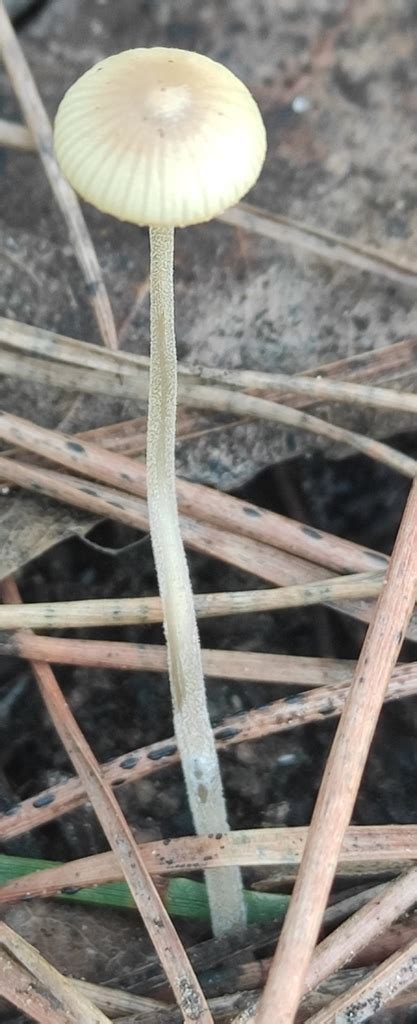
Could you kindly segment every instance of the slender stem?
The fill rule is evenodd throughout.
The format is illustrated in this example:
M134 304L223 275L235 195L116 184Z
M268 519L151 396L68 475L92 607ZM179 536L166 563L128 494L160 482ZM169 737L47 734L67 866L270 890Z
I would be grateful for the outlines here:
M147 483L150 530L163 610L175 730L193 820L198 835L229 831L218 759L208 713L199 639L190 578L179 526L175 481L175 437L177 374L174 317L173 267L174 229L150 228L151 267L151 347L147 455ZM214 934L219 935L245 922L242 884L239 869L234 867L207 872L206 879Z

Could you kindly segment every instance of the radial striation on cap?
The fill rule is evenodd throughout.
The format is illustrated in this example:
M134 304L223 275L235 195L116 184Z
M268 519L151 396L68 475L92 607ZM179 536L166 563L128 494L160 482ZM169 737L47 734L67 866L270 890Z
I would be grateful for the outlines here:
M238 201L257 180L265 157L266 145L265 128L256 102L241 81L225 67L202 55L188 51L158 47L134 49L111 56L92 67L68 90L59 107L55 124L55 149L62 171L77 192L100 210L135 224L151 226L183 226L211 219Z

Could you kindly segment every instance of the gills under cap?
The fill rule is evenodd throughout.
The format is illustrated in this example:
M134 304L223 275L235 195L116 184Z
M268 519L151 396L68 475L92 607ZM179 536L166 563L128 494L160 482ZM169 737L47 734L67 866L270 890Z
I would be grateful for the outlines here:
M182 50L158 47L134 49L111 56L92 67L68 90L59 107L55 124L55 149L62 171L77 192L100 210L135 224L151 226L183 226L209 220L237 202L256 181L264 160L266 148L265 128L256 102L241 81L225 67L200 54Z

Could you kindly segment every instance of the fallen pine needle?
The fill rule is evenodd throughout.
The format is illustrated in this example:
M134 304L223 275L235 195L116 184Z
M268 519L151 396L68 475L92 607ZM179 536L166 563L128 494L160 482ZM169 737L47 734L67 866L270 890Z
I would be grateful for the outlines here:
M189 962L184 949L142 858L131 831L110 785L75 720L49 665L31 660L30 664L44 702L63 745L86 791L106 837L118 860L140 914L163 967L181 1010L185 1024L189 1024L197 1019L203 1024L213 1024L213 1020L200 986ZM16 602L21 598L14 580L8 579L1 583L2 600Z
M34 148L33 140L31 134L24 125L0 118L0 146L12 147L23 151L27 151Z
M299 409L245 393L213 385L204 385L180 378L178 384L178 403L200 410L209 410L277 424L324 438L331 442L347 446L389 467L402 475L412 478L417 474L417 461L384 443L332 423ZM48 387L52 386L82 393L105 394L114 397L147 400L148 390L148 375L146 370L133 370L121 375L86 368L81 375L76 369L22 355L17 358L0 351L0 373L37 382Z
M307 833L305 826L238 830L218 837L203 837L193 836L160 840L139 844L140 851L148 870L157 877L202 870L208 860L213 868L234 865L242 867L299 866L305 845ZM1 865L0 905L16 902L26 897L34 898L53 896L68 888L88 888L120 882L123 876L115 855L111 851L75 860L65 864L27 873L27 868L31 863L30 859L2 855ZM347 830L342 847L338 868L340 874L352 863L360 865L363 871L376 860L388 870L393 862L398 866L417 860L417 825L389 825L385 826L352 826ZM390 906L398 899L397 889L403 894L403 885L399 883L392 896ZM6 881L8 871L13 869L16 873L14 880ZM43 865L47 862L36 860L36 864Z
M229 717L214 729L216 744L221 750L243 741L248 742L292 728L339 715L344 705L349 687L342 685L319 688L274 702L265 707ZM27 799L0 816L0 839L10 838L37 827L82 804L85 799L85 794L79 780L72 779L54 786L33 797ZM126 782L131 782L179 763L176 741L172 738L129 752L102 765L104 775L112 785L120 785ZM396 700L417 694L417 662L410 665L398 666L393 672L386 696L386 700Z
M117 348L117 335L109 299L95 251L77 199L72 189L62 175L54 154L52 128L28 64L23 53L2 0L0 0L0 50L11 83L36 146L46 174L58 205L64 217L79 265L81 269L104 344L111 349Z
M162 612L159 597L142 598L117 598L62 602L41 602L33 604L0 606L0 630L82 628L156 623L162 621ZM322 582L290 587L271 588L266 590L242 591L194 595L196 613L199 618L245 614L262 611L311 606L322 603L343 601L352 598L366 598L378 596L384 581L384 573L365 573L348 576L331 578Z
M122 671L142 671L167 672L167 648L162 645L71 639L18 632L12 634L0 632L0 656L12 656L45 661L49 663L94 667ZM247 651L209 650L202 649L202 658L205 677L228 678L245 682L311 686L333 685L351 680L355 665L353 661L280 655Z
M220 385L245 392L253 391L281 393L289 393L306 396L312 401L328 401L387 411L398 411L417 414L417 395L377 386L356 384L342 381L329 380L319 375L309 377L298 374L293 375L273 372L264 373L257 371L205 367L193 364L190 370L190 376L197 382Z
M337 571L365 571L384 566L389 562L386 556L344 539L309 526L201 484L177 479L177 490L180 512L221 528L286 551ZM3 412L0 418L0 432L4 439L83 476L89 477L140 498L146 498L146 468L144 463L107 450L84 435L74 437L38 426L32 422Z
M392 672L402 647L404 632L414 606L417 583L417 481L412 486L390 563L385 587L382 591L358 661L354 679L349 691L318 796L301 865L279 943L256 1018L257 1024L273 1024L278 999L280 1008L280 1024L292 1024L297 1009L339 856L344 834L350 819L369 749ZM323 843L327 854L323 859ZM328 829L329 817L333 827Z
M351 241L321 228L306 224L260 208L243 201L221 215L219 219L228 224L259 235L270 238L287 247L300 247L331 262L340 262L360 271L376 274L401 284L415 288L417 284L417 266L396 258L385 251Z
M4 923L0 922L0 941L2 968L0 972L0 991L10 1001L24 1012L28 1012L43 1024L93 1024L111 1024L108 1018L76 987L71 979L66 978L44 959L36 949ZM7 951L7 960L3 952Z
M319 944L314 953L305 981L305 990L309 991L315 988L344 965L350 963L364 947L368 946L398 918L405 913L417 900L417 867L414 867L384 886L378 886L378 893Z
M308 1018L308 1024L332 1024L336 1021L340 1024L346 1024L350 1021L360 1024L368 1020L411 986L417 983L417 939L413 938L403 950L398 951L371 972L362 980L332 1001L322 1010Z
M417 414L417 395L377 385L330 379L320 374L320 367L306 375L229 369L196 365L178 364L180 381L195 385L218 384L225 388L247 392L266 392L269 398L284 394L286 406L292 396L303 396L311 402L319 400L332 401L387 411ZM96 379L96 390L109 388L109 382L104 375L110 373L115 384L115 374L121 382L122 394L132 394L135 389L142 398L146 398L149 357L120 351L114 352L108 358L97 346L2 317L0 317L0 341L27 356L32 352L44 360L43 371L48 374L48 383L59 382L60 378L47 359L68 364L63 371L61 366L61 386L64 386L63 372L68 384L76 387L78 378L70 367L80 367L104 374ZM7 362L3 352L3 369L19 373L19 363ZM42 363L26 362L27 367L42 372ZM137 383L131 379L135 369L139 375ZM91 377L91 388L94 394L94 378ZM88 377L83 386L90 388Z

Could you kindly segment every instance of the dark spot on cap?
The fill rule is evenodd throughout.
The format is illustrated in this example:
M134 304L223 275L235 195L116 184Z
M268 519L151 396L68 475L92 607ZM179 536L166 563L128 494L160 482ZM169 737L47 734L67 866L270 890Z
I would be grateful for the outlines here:
M261 516L262 515L261 511L254 507L248 506L243 507L243 511L247 516L256 518Z
M329 700L326 705L322 708L320 708L320 714L324 717L334 714L335 708L334 709L334 704Z
M3 812L5 817L6 816L11 817L15 815L18 811L20 805L16 804L7 809Z
M33 807L40 808L49 805L55 801L55 795L50 793L46 793L36 798L33 802Z
M297 703L299 700L300 695L298 693L294 694L290 694L284 697L283 699L285 703Z
M78 887L69 886L65 887L60 890L61 894L70 895L74 895L80 891L79 887Z

